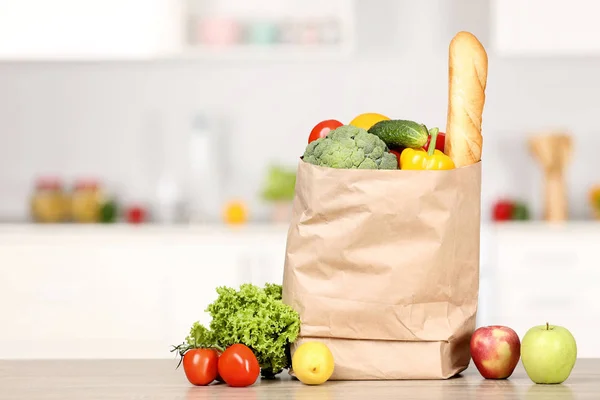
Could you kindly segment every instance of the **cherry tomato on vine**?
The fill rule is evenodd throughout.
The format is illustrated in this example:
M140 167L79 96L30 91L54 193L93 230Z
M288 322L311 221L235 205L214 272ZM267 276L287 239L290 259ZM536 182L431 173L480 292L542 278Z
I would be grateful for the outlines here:
M218 377L218 364L219 356L216 350L210 349L203 349L201 348L188 350L183 357L183 363L185 375L190 383L197 386L204 386L213 382Z

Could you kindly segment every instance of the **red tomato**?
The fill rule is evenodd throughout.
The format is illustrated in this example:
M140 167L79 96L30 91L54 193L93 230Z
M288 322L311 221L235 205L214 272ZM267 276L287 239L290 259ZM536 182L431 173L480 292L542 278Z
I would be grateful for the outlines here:
M218 372L218 368L217 371L217 375L215 379L219 382L221 383L225 383L223 379ZM222 353L220 350L216 350L218 355L218 357L220 357Z
M189 382L197 386L204 386L210 384L217 378L218 364L219 357L217 352L212 349L193 349L186 352L183 359L184 372Z
M501 200L496 202L493 208L493 213L492 217L494 221L504 221L511 220L512 218L514 207L514 203L508 200Z
M244 387L249 386L255 383L260 373L260 367L256 357L250 348L242 344L234 344L226 349L219 358L218 363L218 373L229 386L236 387Z
M341 122L333 119L325 120L317 124L312 130L309 137L308 142L309 143L319 138L324 137L332 130L336 129L344 125Z
M445 133L441 132L439 132L436 141L436 149L442 152L444 152L445 146ZM431 139L431 136L428 136L428 139L426 144L424 147L425 150L428 150Z

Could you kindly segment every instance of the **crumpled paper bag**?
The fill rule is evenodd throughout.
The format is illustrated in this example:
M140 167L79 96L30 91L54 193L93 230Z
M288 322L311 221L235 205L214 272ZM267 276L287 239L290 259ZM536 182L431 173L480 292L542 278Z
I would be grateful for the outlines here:
M469 341L475 326L479 286L481 163L446 171L354 170L319 167L300 160L297 171L296 191L287 239L282 299L299 313L301 320L300 338L292 347L292 352L305 341L318 340L328 345L334 356L336 366L331 380L442 379L452 377L467 368L470 362Z

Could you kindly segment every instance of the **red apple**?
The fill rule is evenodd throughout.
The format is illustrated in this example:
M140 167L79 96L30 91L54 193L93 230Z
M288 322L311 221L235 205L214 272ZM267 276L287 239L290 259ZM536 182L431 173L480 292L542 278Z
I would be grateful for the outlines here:
M472 358L478 370L483 377L487 379L504 379L509 377L513 372L520 358L520 349L521 345L519 337L514 330L507 326L492 326L480 327L473 333L470 343L470 350Z

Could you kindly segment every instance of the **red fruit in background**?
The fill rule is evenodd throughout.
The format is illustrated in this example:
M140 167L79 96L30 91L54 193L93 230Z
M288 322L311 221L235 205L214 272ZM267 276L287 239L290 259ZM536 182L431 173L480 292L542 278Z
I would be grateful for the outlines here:
M445 146L445 133L441 132L439 132L436 141L436 149L442 151L440 152L444 152ZM428 138L426 145L424 147L425 151L429 149L429 147L431 139L431 135L429 135Z
M495 221L507 221L512 219L513 214L515 205L514 206L514 202L507 200L501 200L496 202L493 208L492 219Z
M126 212L126 218L127 222L134 224L138 224L144 222L146 219L146 211L143 207L139 206L133 206L129 208L128 208Z
M315 140L326 136L330 131L338 128L344 125L341 122L333 119L329 119L331 120L326 120L319 123L313 128L309 136L308 143L310 143Z
M472 335L470 343L470 348L471 356L478 370L483 377L487 379L504 379L511 376L520 358L520 351L521 345L519 337L514 330L508 327L495 325L478 328Z

